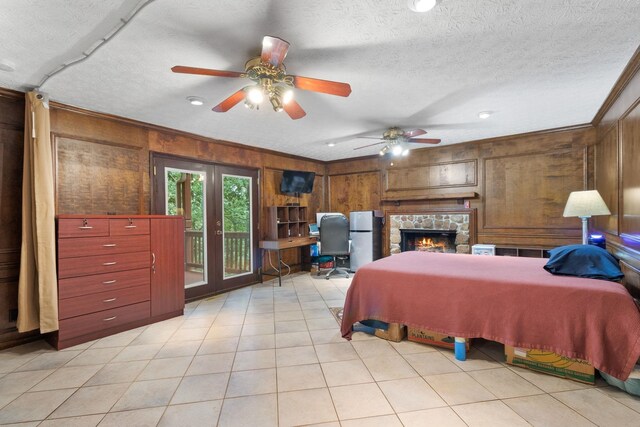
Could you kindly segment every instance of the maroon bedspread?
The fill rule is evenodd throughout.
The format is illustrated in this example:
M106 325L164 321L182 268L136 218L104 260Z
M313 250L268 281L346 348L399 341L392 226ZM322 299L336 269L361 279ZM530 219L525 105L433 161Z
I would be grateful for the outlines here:
M343 337L350 339L352 325L360 320L373 319L419 327L454 336L471 338L480 337L509 345L547 350L569 357L587 360L600 370L622 380L627 378L640 355L640 313L632 298L621 284L600 280L553 275L544 270L545 259L414 252L405 252L373 262L358 270L347 293L341 329Z

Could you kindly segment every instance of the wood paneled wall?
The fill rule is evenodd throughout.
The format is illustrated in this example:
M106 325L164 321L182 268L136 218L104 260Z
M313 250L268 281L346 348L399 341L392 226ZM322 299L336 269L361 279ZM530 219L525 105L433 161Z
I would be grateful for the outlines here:
M594 124L597 128L597 139L595 165L595 187L600 192L612 213L610 217L594 217L594 227L606 234L608 247L625 262L636 268L640 268L640 165L640 101L640 47L629 63L606 101L594 120Z
M18 343L32 335L20 336L15 329L15 317L17 313L17 295L20 261L21 239L21 212L24 126L24 94L20 97L14 94L0 90L0 267L0 349Z
M596 130L586 125L578 128L540 132L439 147L413 150L407 158L392 160L375 157L345 161L330 162L326 167L329 181L329 210L347 213L352 210L382 209L386 212L417 212L435 208L460 208L466 205L478 212L477 236L471 236L473 242L524 247L551 247L580 241L580 221L576 218L563 218L562 214L568 195L572 191L586 189L592 180L593 148Z

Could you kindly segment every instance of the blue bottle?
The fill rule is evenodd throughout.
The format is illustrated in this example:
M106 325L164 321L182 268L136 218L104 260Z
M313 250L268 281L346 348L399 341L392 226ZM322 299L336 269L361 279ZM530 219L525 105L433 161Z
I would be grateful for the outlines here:
M465 361L466 359L466 342L465 338L462 338L456 337L454 347L455 359L461 361Z

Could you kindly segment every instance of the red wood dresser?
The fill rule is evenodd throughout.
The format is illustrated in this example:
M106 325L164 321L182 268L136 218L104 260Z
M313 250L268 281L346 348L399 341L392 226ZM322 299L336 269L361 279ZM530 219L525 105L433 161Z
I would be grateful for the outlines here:
M181 315L184 309L184 229L183 218L178 216L144 215L129 216L115 215L59 215L57 220L59 316L59 331L51 335L52 345L60 349L154 322Z

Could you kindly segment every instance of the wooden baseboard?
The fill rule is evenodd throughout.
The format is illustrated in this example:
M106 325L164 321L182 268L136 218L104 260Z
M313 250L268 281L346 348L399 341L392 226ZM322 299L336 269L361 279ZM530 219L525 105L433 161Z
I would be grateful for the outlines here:
M21 333L15 328L11 328L0 333L0 350L2 350L24 344L38 340L44 337L37 330Z
M178 310L173 312L167 313L161 315L143 319L114 327L71 338L61 341L58 336L57 332L46 334L45 338L52 346L58 350L60 350L84 343L86 342L105 337L132 329L183 315L185 310Z

